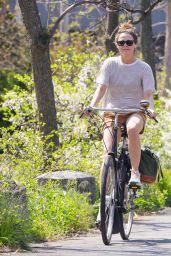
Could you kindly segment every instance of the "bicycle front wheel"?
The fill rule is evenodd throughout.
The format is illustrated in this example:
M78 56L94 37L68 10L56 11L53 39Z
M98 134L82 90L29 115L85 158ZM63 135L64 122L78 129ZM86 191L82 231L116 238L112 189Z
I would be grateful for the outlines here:
M115 206L115 194L116 174L113 156L109 155L108 155L105 160L102 172L101 181L101 229L102 239L105 245L109 245L111 240L113 227L114 222Z
M129 185L125 184L123 189L124 195L123 207L119 209L120 228L120 234L123 240L128 240L129 237L131 232L133 222L134 212L134 202L133 204L134 197L132 189L128 188L128 186Z

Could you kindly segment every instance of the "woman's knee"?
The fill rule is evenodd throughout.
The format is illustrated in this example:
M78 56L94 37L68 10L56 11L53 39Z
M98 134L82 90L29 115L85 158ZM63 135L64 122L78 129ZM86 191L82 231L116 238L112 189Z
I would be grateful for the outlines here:
M127 130L128 136L130 135L134 135L134 136L140 133L144 127L144 121L142 117L137 114L135 114L131 116L127 121Z
M127 128L128 137L133 136L139 135L141 129L140 129L138 125L128 125Z

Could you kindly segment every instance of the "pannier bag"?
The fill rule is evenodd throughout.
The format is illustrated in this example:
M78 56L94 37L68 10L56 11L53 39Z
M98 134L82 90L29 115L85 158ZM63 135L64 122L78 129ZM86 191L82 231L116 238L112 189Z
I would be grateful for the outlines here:
M159 181L160 177L164 178L163 177L162 169L161 168L159 159L157 155L156 156L149 147L145 147L145 148L141 150L141 158L139 167L140 177L142 183L152 184L153 183L157 180Z

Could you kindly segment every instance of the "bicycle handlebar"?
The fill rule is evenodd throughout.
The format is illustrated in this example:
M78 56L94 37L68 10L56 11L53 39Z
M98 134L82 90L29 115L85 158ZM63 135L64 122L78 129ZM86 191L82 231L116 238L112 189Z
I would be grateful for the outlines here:
M102 108L90 107L89 108L93 110L91 111L97 111L110 112L114 112L116 115L116 113L119 114L131 113L136 112L142 112L142 109L138 108L125 109L119 108Z
M139 108L124 109L120 108L102 108L90 107L90 106L88 107L89 109L90 114L92 112L100 111L107 112L112 112L116 114L120 114L121 115L127 113L142 112L144 112L148 117L153 119L157 124L158 122L158 120L153 116L151 116L151 114L150 110L147 110L149 109L143 107ZM80 116L81 118L84 113Z

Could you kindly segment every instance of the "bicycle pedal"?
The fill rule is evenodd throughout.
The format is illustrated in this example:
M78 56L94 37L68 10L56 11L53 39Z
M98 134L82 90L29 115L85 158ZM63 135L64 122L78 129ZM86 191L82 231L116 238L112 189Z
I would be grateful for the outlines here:
M128 188L131 189L137 189L135 190L140 189L141 189L141 185L132 184L128 184Z

